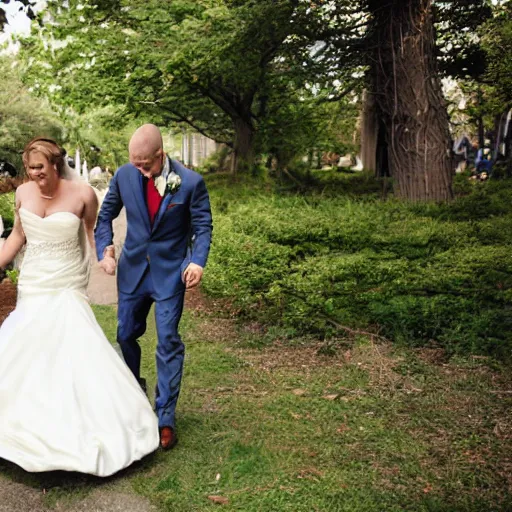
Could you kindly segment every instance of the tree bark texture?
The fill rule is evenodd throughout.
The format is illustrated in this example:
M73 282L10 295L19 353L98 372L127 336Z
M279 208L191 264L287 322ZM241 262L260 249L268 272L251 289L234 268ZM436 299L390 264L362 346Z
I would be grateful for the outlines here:
M377 171L376 157L377 151L378 123L378 119L376 114L375 99L372 93L365 91L363 97L363 105L361 115L361 158L363 169L376 173Z
M239 117L233 119L235 132L234 145L234 155L232 168L232 172L235 173L238 171L246 171L251 169L254 159L254 128L251 122Z
M393 178L396 196L413 201L444 201L452 198L451 147L447 113L438 75L434 52L434 30L432 20L432 0L367 0L372 16L371 36L374 49L370 66L372 91L382 120L389 172ZM382 166L384 162L376 162Z

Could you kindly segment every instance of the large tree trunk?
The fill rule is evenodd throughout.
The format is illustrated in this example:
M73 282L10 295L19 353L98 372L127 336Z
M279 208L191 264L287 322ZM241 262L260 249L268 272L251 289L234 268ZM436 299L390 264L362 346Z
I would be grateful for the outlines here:
M235 132L234 146L234 157L232 161L232 172L245 171L250 170L254 161L254 128L251 122L239 117L233 119Z
M434 33L431 10L432 0L367 0L372 16L372 34L375 51L371 64L371 81L379 113L382 117L389 171L394 181L395 195L413 201L432 200L439 201L452 199L450 138L447 113L438 75L434 52Z
M366 90L363 95L363 105L361 115L361 158L363 169L376 173L377 169L376 157L377 153L378 121L379 122L376 112L374 95Z

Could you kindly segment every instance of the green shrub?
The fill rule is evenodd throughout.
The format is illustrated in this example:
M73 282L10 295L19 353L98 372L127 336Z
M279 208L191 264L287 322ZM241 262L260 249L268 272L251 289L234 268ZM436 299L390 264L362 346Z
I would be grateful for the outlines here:
M233 185L217 180L213 185L209 180L214 210L214 242L204 283L205 289L211 295L230 298L240 315L256 319L269 325L280 326L292 335L332 336L343 327L373 329L398 342L414 346L434 342L452 352L490 353L504 358L512 347L512 290L512 208L508 199L512 190L510 183L502 180L499 187L490 182L471 189L471 193L449 204L409 204L392 199L382 202L372 194L355 199L354 195L326 196L315 190L307 194L279 194L267 183L259 190L256 182Z
M8 193L6 194L0 194L0 215L4 224L4 228L9 228L13 226L14 220L14 193Z
M235 297L238 305L246 314L261 301L262 295L269 287L277 277L281 276L286 272L290 249L269 242L263 238L251 237L233 230L229 218L220 219L216 215L215 234L216 243L213 244L203 285L207 292L218 297Z
M15 285L17 285L19 274L18 270L14 269L9 269L11 270L6 270L6 274L10 281Z

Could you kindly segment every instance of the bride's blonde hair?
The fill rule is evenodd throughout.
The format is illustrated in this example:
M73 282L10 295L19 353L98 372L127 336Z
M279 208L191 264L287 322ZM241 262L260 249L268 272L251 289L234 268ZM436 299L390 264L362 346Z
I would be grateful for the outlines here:
M25 146L22 157L23 163L26 169L27 169L30 153L35 152L39 152L46 157L50 164L55 165L59 176L62 177L64 172L66 151L61 147L52 139L42 137L38 137L33 139Z

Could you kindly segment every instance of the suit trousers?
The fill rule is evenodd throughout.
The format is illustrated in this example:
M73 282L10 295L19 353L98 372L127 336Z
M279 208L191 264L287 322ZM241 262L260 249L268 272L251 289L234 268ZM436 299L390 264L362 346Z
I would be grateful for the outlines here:
M117 340L120 346L126 363L138 381L140 381L141 350L138 339L146 332L147 319L151 306L155 303L155 319L158 338L156 352L157 381L155 407L160 427L169 426L175 428L175 411L181 385L185 348L178 332L178 326L182 314L185 291L181 291L169 298L159 299L156 295L151 275L148 268L136 290L130 294L119 292L118 305L118 319Z

